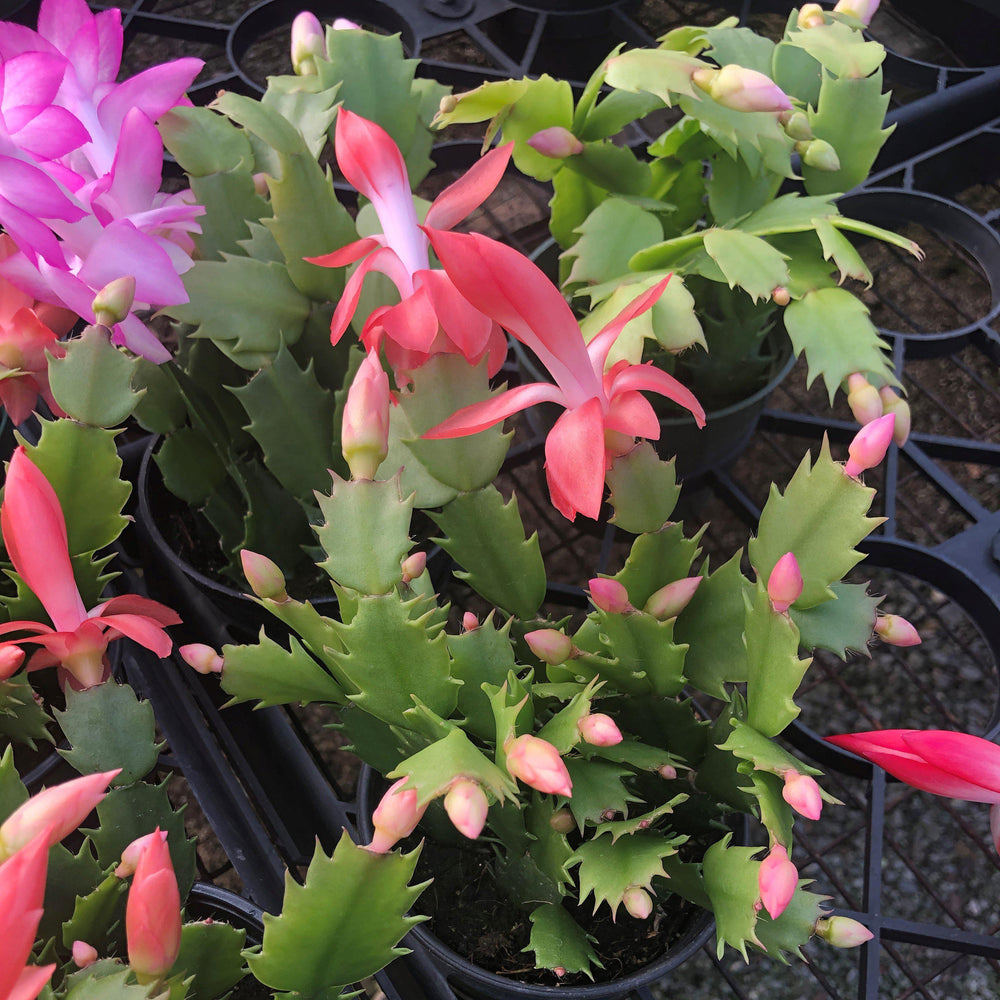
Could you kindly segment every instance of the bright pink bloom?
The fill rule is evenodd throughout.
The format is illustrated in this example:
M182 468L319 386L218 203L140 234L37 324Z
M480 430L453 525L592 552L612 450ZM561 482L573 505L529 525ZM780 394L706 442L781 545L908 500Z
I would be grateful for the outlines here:
M489 803L479 783L470 779L459 779L450 786L444 800L444 807L451 821L458 831L471 840L478 838L485 824Z
M377 351L369 349L349 389L344 409L341 433L341 448L353 479L374 480L377 469L386 458L389 446L390 392L388 377L379 360Z
M528 733L513 740L505 746L507 771L514 777L543 793L570 796L572 791L572 783L567 769L558 752L553 745Z
M128 895L125 920L129 964L140 983L146 983L163 977L173 965L180 951L182 923L179 890L166 840L155 835L148 841L139 859Z
M643 610L659 620L665 621L677 616L687 607L702 581L701 575L680 579L663 587L650 596Z
M897 615L879 615L875 621L874 632L882 641L890 645L903 646L913 646L921 643L921 639L916 629L908 620Z
M633 609L629 601L627 589L619 581L607 578L593 578L587 583L591 600L598 609L610 614L623 614Z
M622 734L617 725L611 717L602 713L590 713L579 721L578 726L581 736L586 743L595 746L603 747L616 745L624 740Z
M400 303L376 309L364 323L360 338L368 350L378 352L383 346L390 365L396 373L412 371L436 353L461 353L472 365L488 355L490 375L498 370L506 354L506 343L497 325L473 307L458 293L446 272L431 269L427 237L418 223L404 160L390 136L379 126L341 107L336 120L335 149L339 167L349 182L372 202L384 232L354 242L330 254L307 259L322 266L339 267L362 261L348 280L331 322L331 339L335 344L345 331L356 310L366 275L373 270L387 275L399 291ZM425 219L428 229L449 230L487 198L501 178L514 146L510 144L487 154L435 199Z
M14 568L48 613L53 625L27 621L12 621L0 625L0 635L25 631L33 634L0 643L0 647L28 643L44 647L32 655L27 668L33 670L58 664L64 678L79 689L99 684L108 676L105 654L109 642L124 635L163 657L169 654L172 644L163 627L181 623L176 613L163 605L138 595L117 596L88 611L84 605L75 581L69 552L65 520L55 491L21 446L16 449L8 468L0 519L4 543Z
M822 799L820 787L812 777L789 770L784 775L784 785L782 791L782 795L786 802L797 812L801 815L812 820L818 820L821 814L822 806Z
M655 411L639 390L656 391L692 411L699 426L704 426L704 411L691 392L660 368L621 361L605 374L606 357L623 327L654 304L666 286L666 280L637 298L587 344L566 300L539 268L515 250L476 234L445 233L427 228L432 245L458 290L477 308L529 347L556 382L525 384L483 402L463 408L423 435L428 438L447 438L476 433L535 403L553 401L566 408L545 440L546 473L553 505L571 521L578 512L596 519L600 510L605 474L614 458L632 449L634 437L657 439L661 431Z
M849 446L849 459L844 468L847 475L856 477L863 471L876 466L881 463L892 440L894 431L895 415L891 411L865 425L856 435Z
M120 769L83 776L42 790L18 807L0 826L0 857L9 857L34 840L46 836L49 847L60 841L76 828L105 796L107 787L111 780L120 773Z
M0 996L6 1000L33 1000L49 980L55 968L54 964L43 967L25 966L30 955L41 916L45 889L49 840L48 836L40 836L0 865L0 949Z
M758 885L762 904L772 919L777 919L786 908L791 900L798 883L798 871L789 859L786 849L781 844L775 844L766 858L761 864L758 875Z
M777 613L786 613L788 609L802 593L803 581L799 566L793 552L786 552L776 563L767 582L768 595L771 601L772 606Z
M405 777L396 781L383 796L372 815L374 833L372 841L366 848L376 853L385 853L391 849L397 841L413 832L426 810L426 805L420 807L417 803L417 792L415 788L403 789L409 779Z

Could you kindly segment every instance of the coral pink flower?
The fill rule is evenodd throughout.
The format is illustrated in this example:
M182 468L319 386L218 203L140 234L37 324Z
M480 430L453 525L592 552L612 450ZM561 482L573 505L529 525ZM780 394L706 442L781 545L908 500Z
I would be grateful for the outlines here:
M0 643L0 647L30 643L43 647L28 660L29 671L59 664L64 678L79 689L101 683L109 673L104 657L109 642L124 635L154 652L159 658L168 655L172 644L163 627L181 623L178 614L161 604L137 595L117 596L88 611L84 605L74 578L69 552L65 520L55 491L21 446L16 449L8 468L0 519L4 543L14 568L48 613L53 625L27 621L12 621L0 625L0 633L29 632L33 634Z
M164 838L157 836L161 831L157 829L146 845L139 859L127 899L125 920L129 964L140 983L147 983L163 977L173 965L180 951L182 924L179 891L170 856L169 848Z
M775 844L766 858L761 864L758 874L758 885L762 904L772 919L777 919L790 902L798 883L798 871L789 859L786 849L781 844Z
M549 743L528 733L513 740L505 746L507 771L514 777L542 792L570 797L572 790L572 783L568 771L557 750Z
M375 310L365 322L360 337L368 350L379 351L383 343L388 362L396 373L411 371L436 353L460 353L473 365L488 354L490 375L498 370L506 354L506 343L498 327L459 295L445 271L431 270L428 240L418 223L405 164L391 137L381 127L341 107L336 120L335 149L339 167L349 182L372 202L384 232L354 242L330 254L307 259L322 266L337 267L362 261L349 279L331 321L331 340L337 343L356 311L365 277L373 270L387 275L399 291L401 302ZM498 184L511 154L513 143L487 154L435 199L426 217L426 226L438 230L450 229L484 201Z
M552 401L566 408L549 433L545 445L547 481L554 506L571 521L578 512L595 519L600 511L605 474L616 456L631 450L635 437L658 439L660 431L656 413L639 390L656 391L691 411L700 427L704 425L704 412L694 395L669 374L651 365L635 365L622 360L605 373L607 355L625 324L651 307L665 288L666 280L634 300L587 344L570 308L559 291L533 263L515 250L479 235L442 232L427 227L431 243L456 288L475 306L531 349L556 382L524 384L481 403L465 407L423 435L428 438L449 438L478 432L535 403Z
M6 1000L34 1000L49 980L55 968L54 964L43 967L25 966L30 955L41 916L45 887L49 840L48 836L40 836L17 852L0 866L0 996Z
M409 779L405 777L396 781L384 795L372 815L374 834L372 842L366 847L376 853L385 853L392 848L397 841L413 832L426 810L426 805L420 808L417 803L417 792L415 788L403 789Z

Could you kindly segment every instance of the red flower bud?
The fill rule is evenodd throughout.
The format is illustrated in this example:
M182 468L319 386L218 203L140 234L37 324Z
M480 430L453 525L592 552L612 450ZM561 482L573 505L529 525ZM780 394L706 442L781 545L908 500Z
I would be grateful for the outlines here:
M268 599L283 602L288 600L284 575L275 562L266 556L243 548L240 554L244 574L255 595L262 600Z
M855 436L849 447L849 459L844 468L847 475L855 478L863 471L878 465L884 458L889 445L893 438L895 418L894 413L888 413L865 425Z
M139 982L144 984L160 979L171 969L180 951L182 921L178 886L166 841L160 836L155 835L148 840L138 862L127 900L125 922L129 963Z
M179 647L178 651L184 662L197 672L202 674L221 673L224 666L223 657L217 653L215 649L205 644L195 643Z
M619 728L611 717L601 713L592 713L579 720L578 728L583 739L586 743L595 746L604 747L616 745L622 741L623 737Z
M908 621L900 616L891 614L877 617L874 628L875 634L884 642L890 645L903 646L910 646L920 644L922 640L914 626Z
M651 595L644 608L645 612L662 621L673 618L680 614L688 604L702 581L702 576L694 576L675 581L661 588Z

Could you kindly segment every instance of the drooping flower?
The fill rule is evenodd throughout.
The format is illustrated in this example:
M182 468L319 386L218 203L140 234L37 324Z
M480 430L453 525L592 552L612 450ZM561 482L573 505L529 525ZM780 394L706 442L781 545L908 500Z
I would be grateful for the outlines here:
M0 635L24 631L32 634L1 642L0 648L27 643L43 647L29 659L28 670L58 665L63 676L76 688L86 688L102 682L108 675L105 653L109 642L124 635L162 657L168 655L172 644L163 627L181 623L178 615L166 606L137 595L119 595L87 611L77 587L70 558L65 520L55 491L21 446L15 451L8 468L0 521L5 547L17 573L42 604L53 624L19 620L0 624Z
M700 427L704 425L704 411L691 392L660 368L620 361L605 373L606 356L626 323L653 306L667 284L665 280L635 299L587 344L562 294L534 264L517 251L477 234L443 232L426 228L432 244L455 287L475 306L531 349L555 382L523 384L486 401L462 408L423 436L429 438L448 438L479 432L538 402L555 402L566 408L547 436L545 447L547 481L554 506L571 521L579 512L596 519L600 511L605 475L614 458L631 450L636 437L657 440L661 430L654 410L640 390L656 391L691 411Z
M168 845L157 829L152 837L148 839L136 866L134 877L128 896L125 919L129 963L139 982L144 984L160 979L171 969L180 952L182 925L179 890L172 864Z
M473 365L487 355L490 374L497 372L506 354L506 343L497 325L467 302L444 271L431 269L428 239L418 223L404 160L390 136L377 125L341 107L336 120L335 149L339 167L349 182L371 201L384 231L354 242L330 254L307 259L322 266L335 267L361 262L349 279L331 320L331 340L339 341L357 309L364 279L372 271L383 273L395 284L402 301L374 310L362 326L361 339L368 351L383 350L394 372L406 374L437 353L460 353ZM511 154L513 143L487 154L435 199L426 215L426 226L436 230L448 230L482 203L498 184Z

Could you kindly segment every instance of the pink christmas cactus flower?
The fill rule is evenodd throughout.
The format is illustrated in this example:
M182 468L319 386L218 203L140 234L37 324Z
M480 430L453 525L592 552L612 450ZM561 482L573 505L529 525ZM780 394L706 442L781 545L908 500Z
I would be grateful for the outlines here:
M506 354L506 342L497 325L464 300L444 271L431 269L428 239L418 222L403 158L390 136L377 125L341 107L336 121L335 148L338 164L347 181L372 202L384 232L354 242L330 254L307 259L322 266L339 267L362 261L347 281L346 289L334 312L331 324L331 340L338 343L355 313L365 278L372 270L387 275L402 297L400 303L375 309L362 326L361 339L369 351L384 349L388 362L397 374L414 370L436 353L460 353L473 365L487 355L490 374L497 372ZM432 230L448 230L482 203L498 184L511 154L513 143L488 153L433 201L424 223Z
M101 683L108 675L105 653L110 642L124 635L164 658L173 646L164 628L181 622L176 613L163 605L135 594L115 597L88 611L85 607L73 576L65 520L55 491L21 446L16 450L8 468L0 521L6 550L16 572L42 603L53 625L29 621L12 621L0 625L0 635L16 632L32 633L0 643L0 650L27 643L42 647L27 662L29 671L58 664L62 678L78 689Z
M530 348L550 373L555 383L532 383L516 387L486 401L463 408L423 435L428 438L451 438L481 431L534 404L551 400L566 408L548 435L545 446L546 474L553 505L571 521L579 513L597 519L601 505L605 475L615 457L631 450L636 437L657 440L661 431L655 412L640 390L654 391L690 410L699 426L704 426L704 410L692 393L666 372L653 366L620 361L605 373L606 358L620 332L628 322L653 306L666 286L666 279L630 303L587 344L566 300L539 268L515 250L479 235L443 232L426 227L431 243L454 285L469 302Z
M139 982L143 984L155 981L166 975L174 964L180 951L182 928L182 919L178 885L172 864L168 844L158 828L152 837L148 838L137 864L128 896L125 919L129 963Z

